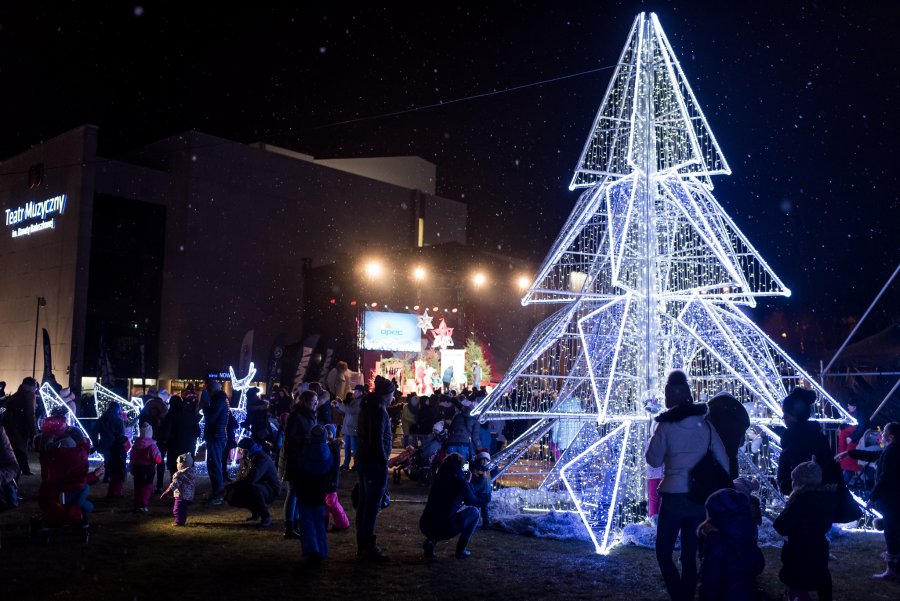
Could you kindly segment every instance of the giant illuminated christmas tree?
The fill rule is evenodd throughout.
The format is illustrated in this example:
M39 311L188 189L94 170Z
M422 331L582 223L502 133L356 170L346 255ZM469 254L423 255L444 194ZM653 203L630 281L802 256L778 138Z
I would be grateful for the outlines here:
M752 453L741 453L741 469L762 476L764 501L778 504L779 496L767 479L777 461L779 438L770 427L781 423L780 399L801 382L819 393L814 418L824 421L845 421L851 417L742 312L741 306L754 307L758 297L790 294L711 194L713 176L731 172L655 14L637 16L577 165L570 189L585 189L522 302L559 304L559 309L537 326L498 387L475 410L482 420L527 420L516 439L494 458L495 472L514 481L530 478L544 491L568 493L569 505L581 515L598 551L605 554L625 525L642 519L646 506L644 450L653 415L645 408L649 399L661 399L666 374L676 367L688 372L697 399L727 390L750 409L758 442Z

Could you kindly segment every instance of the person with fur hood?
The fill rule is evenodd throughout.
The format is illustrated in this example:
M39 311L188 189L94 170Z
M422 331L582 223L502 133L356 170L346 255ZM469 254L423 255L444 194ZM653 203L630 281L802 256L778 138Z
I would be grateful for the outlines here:
M130 452L130 467L134 480L134 512L149 513L149 503L153 488L154 479L156 474L156 465L162 462L162 456L153 437L153 429L149 423L144 423L140 430L140 436L136 438Z
M669 374L664 390L664 399L667 410L655 418L657 426L645 453L645 459L651 467L664 466L664 475L658 489L661 499L657 530L656 551L657 560L670 597L673 601L693 598L697 582L697 530L705 516L704 506L691 500L688 493L691 471L710 449L723 470L729 470L729 460L723 443L715 429L706 419L707 405L694 403L686 374L678 369ZM681 574L671 558L679 532L681 536Z
M792 490L784 509L772 525L778 533L787 538L781 552L782 566L778 577L786 586L786 597L789 601L810 599L807 591L816 590L819 601L832 601L832 578L828 567L829 555L829 543L826 534L830 531L836 503L835 484L823 484L823 470L814 457L812 461L800 463L791 471Z
M700 542L701 558L699 596L700 601L754 601L756 597L756 577L763 572L765 564L764 556L757 545L757 526L751 507L749 496L732 489L721 489L709 496L706 502L707 519L700 526L697 533Z
M193 501L195 492L196 469L194 465L193 458L190 453L185 453L178 456L177 461L177 470L173 475L172 481L166 490L161 493L161 499L171 492L174 497L173 514L175 526L185 526L189 508Z

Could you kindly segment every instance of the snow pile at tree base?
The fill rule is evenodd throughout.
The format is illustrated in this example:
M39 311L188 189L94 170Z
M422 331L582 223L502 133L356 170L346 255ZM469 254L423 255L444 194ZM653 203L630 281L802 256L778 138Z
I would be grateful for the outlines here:
M567 494L542 491L533 489L505 488L494 492L489 507L489 514L492 528L521 535L561 540L590 540L583 523L577 513L570 510L571 502ZM552 506L561 510L537 511L528 511L529 507L539 508Z

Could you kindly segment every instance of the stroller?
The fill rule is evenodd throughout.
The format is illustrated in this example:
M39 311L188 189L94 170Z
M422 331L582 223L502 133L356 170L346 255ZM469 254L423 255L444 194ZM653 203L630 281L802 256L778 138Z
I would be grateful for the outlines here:
M446 455L444 447L444 437L438 432L425 439L422 446L418 448L409 446L396 456L390 459L388 463L389 468L393 468L394 483L400 482L402 472L411 480L424 485L430 484L437 469Z

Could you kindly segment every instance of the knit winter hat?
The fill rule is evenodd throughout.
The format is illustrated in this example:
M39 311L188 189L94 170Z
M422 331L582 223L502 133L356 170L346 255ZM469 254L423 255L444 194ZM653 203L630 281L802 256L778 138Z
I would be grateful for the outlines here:
M807 388L795 387L782 401L782 407L783 411L786 415L790 415L800 421L804 421L808 420L811 414L811 408L816 400L816 392Z
M42 421L40 430L44 435L54 437L62 436L67 431L67 424L65 418L58 416L51 416Z
M309 436L309 440L310 444L324 444L326 441L326 432L325 428L321 425L316 425L311 429Z
M821 484L823 476L822 468L815 462L815 458L813 455L814 460L798 464L791 473L791 477L794 490L804 487L811 486L817 486Z
M336 437L337 431L337 427L333 424L325 424L325 428L328 439L332 439Z
M153 438L153 429L150 423L143 423L140 428L141 437L148 439Z
M444 429L444 425L443 421L438 421L434 423L433 428L433 432L436 433L441 433Z
M736 491L749 496L760 488L760 483L756 478L741 476L733 481L734 486Z
M384 396L394 393L396 388L393 382L381 376L375 376L374 394L378 396Z
M664 391L666 399L673 405L693 402L691 391L686 374L680 370L673 370L668 376Z
M726 516L737 512L746 511L749 507L749 496L738 492L736 490L727 488L718 490L710 495L705 504L708 516L712 518Z
M476 460L482 460L485 462L489 462L491 458L489 453L486 451L480 451L476 456Z
M182 469L186 468L191 467L194 463L192 455L189 453L185 453L177 456L177 465L178 469Z

